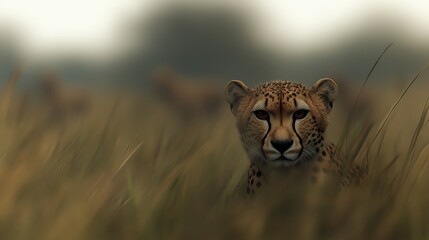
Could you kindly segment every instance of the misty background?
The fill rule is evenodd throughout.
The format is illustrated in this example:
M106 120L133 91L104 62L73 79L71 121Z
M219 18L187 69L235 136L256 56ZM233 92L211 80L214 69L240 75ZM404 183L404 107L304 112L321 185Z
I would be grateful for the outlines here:
M101 35L95 37L95 44L86 46L86 41L76 41L76 45L59 43L50 49L47 41L45 48L36 45L31 47L31 35L25 35L25 28L19 29L20 25L1 17L0 9L0 80L4 85L13 70L19 63L25 66L22 79L18 83L22 86L31 85L41 72L47 69L55 71L63 80L91 86L116 86L146 89L154 70L161 67L171 69L183 75L225 83L232 79L240 79L255 84L275 79L291 80L309 84L322 77L342 78L357 83L361 83L377 58L385 47L393 41L394 45L382 60L372 78L372 83L406 82L429 60L428 32L423 28L416 31L409 31L412 27L410 22L418 22L406 8L397 11L389 10L389 3L374 5L349 10L351 16L360 16L349 21L346 13L338 20L333 21L324 26L328 30L311 24L293 27L293 21L306 21L307 15L303 18L285 19L276 22L267 17L272 13L260 14L262 1L252 6L244 2L230 4L226 2L214 4L203 4L192 1L164 1L155 7L148 4L136 4L132 9L132 13L125 13L116 20L115 28L111 30L119 40L113 40ZM318 6L310 3L304 6L303 11L318 12L312 21L316 23L319 17L343 10L335 7L337 2L331 1L327 9L320 9L323 13L317 11ZM81 6L75 9L72 16L79 18L79 9L87 11L94 20L100 16L95 13L97 5L92 9L84 3L77 3ZM63 29L58 21L59 29L73 36L73 29L68 30L66 24ZM318 33L299 36L299 30ZM91 51L94 47L100 44L100 49ZM277 8L288 8L287 4L281 5ZM114 43L104 44L106 40ZM89 26L92 20L87 18ZM80 26L85 27L85 21ZM22 4L24 10L26 5Z

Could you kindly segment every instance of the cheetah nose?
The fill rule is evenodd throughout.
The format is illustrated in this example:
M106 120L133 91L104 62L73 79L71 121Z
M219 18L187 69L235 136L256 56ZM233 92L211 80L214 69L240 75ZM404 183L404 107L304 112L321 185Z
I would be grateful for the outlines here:
M282 154L292 146L293 142L293 140L274 140L272 141L271 142L272 146Z

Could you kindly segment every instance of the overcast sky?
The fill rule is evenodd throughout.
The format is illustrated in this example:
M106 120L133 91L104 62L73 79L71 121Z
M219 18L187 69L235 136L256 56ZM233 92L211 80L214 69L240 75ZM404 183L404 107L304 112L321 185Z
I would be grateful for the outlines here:
M57 52L80 52L96 56L103 56L113 54L119 50L124 37L119 33L129 21L140 16L148 16L165 5L180 1L162 0L57 0L0 0L0 29L16 33L18 37L18 42L27 55L40 56ZM336 41L342 36L359 28L361 23L372 16L379 17L391 22L417 43L426 44L429 40L429 1L420 0L410 1L405 0L397 1L390 0L378 1L373 0L357 1L332 0L318 1L296 1L274 0L248 1L238 1L222 1L218 1L211 3L204 3L213 7L224 4L229 4L233 7L252 14L254 27L260 32L260 40L272 46L283 47L286 39L289 45L299 50L306 50ZM195 4L202 1L186 0L186 4Z

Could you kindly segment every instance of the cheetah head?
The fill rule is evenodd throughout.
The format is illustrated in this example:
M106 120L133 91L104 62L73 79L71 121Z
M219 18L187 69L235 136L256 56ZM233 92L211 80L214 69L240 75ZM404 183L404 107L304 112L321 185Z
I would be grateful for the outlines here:
M325 78L319 80L310 88L288 81L274 81L260 85L253 89L246 86L243 82L236 80L230 81L225 88L226 99L236 120L236 125L243 145L252 162L258 164L265 163L272 166L281 167L287 167L308 161L318 154L324 143L324 135L328 122L328 115L331 111L338 91L337 84L331 79Z

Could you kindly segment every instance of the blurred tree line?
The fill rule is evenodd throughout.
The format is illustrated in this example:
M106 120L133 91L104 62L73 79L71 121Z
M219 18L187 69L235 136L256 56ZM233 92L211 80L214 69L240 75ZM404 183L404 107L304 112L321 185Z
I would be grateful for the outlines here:
M137 24L134 28L137 33L135 38L143 40L143 44L136 46L131 54L121 62L120 67L123 72L128 75L127 79L132 79L134 83L139 83L148 77L152 69L162 66L171 68L186 74L201 76L213 76L227 78L262 78L270 72L273 61L272 56L257 45L251 35L251 26L247 25L245 20L242 16L231 10L197 10L179 7L165 10L145 24Z
M124 32L124 38L131 38L135 44L130 46L127 53L96 66L78 57L64 57L52 63L61 74L86 83L97 80L99 84L109 84L129 86L146 86L154 69L161 67L168 67L183 74L200 77L212 77L224 82L233 79L240 79L256 83L273 79L288 79L310 83L321 77L332 77L341 76L353 81L362 81L381 51L390 43L402 38L398 31L383 31L386 27L383 22L367 21L370 27L351 36L346 36L344 41L327 49L308 54L298 54L294 51L288 51L287 46L282 52L257 43L249 17L230 9L206 9L175 6L161 10L148 21L137 22ZM409 46L402 40L383 59L374 75L374 79L382 80L406 77L413 74L429 57L429 46L425 48ZM13 42L0 38L0 78L7 76L17 57Z
M228 9L198 9L179 7L172 7L159 12L147 24L137 24L134 29L136 33L135 37L142 40L142 44L138 45L128 57L121 64L117 64L132 82L138 84L144 84L146 79L150 78L150 71L159 66L167 66L185 74L201 76L217 76L220 80L241 79L252 82L257 82L275 79L289 79L311 83L323 76L332 77L340 76L356 82L362 81L381 52L391 42L395 42L395 46L383 59L374 73L374 79L381 81L389 79L394 80L412 75L429 57L429 48L417 48L408 45L400 33L400 29L391 30L393 26L386 26L386 22L367 19L367 27L351 36L343 36L346 40L329 48L309 54L298 54L291 49L287 50L287 39L285 39L285 49L278 51L267 46L263 46L256 41L249 17Z

